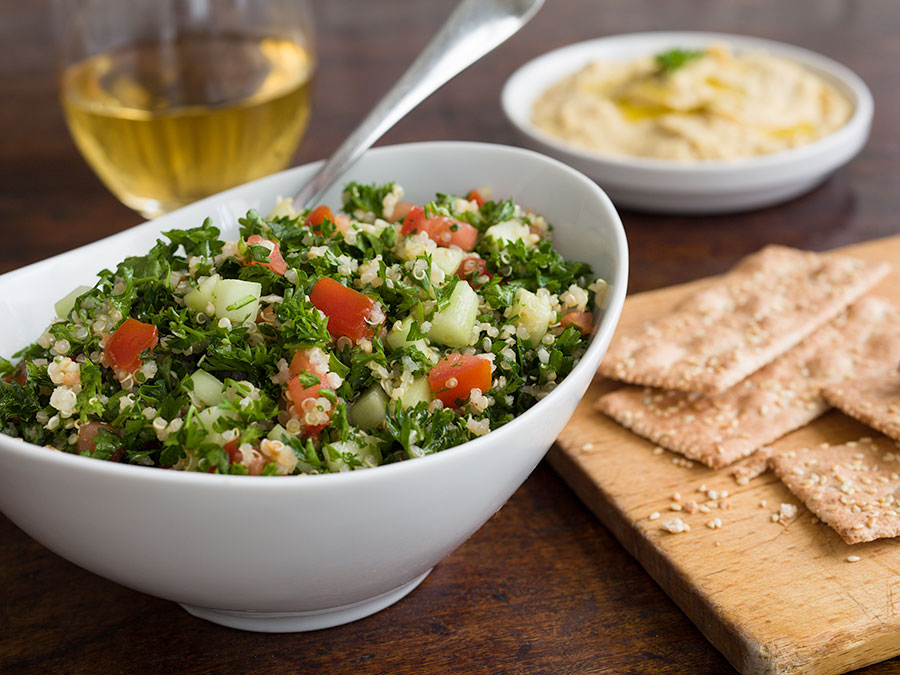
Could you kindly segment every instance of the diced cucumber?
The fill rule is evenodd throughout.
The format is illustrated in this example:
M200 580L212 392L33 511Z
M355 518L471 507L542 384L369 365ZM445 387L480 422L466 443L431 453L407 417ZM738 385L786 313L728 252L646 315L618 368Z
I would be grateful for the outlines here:
M81 285L77 287L71 292L61 299L55 304L55 310L59 318L66 319L73 308L78 297L86 292L91 290L91 287Z
M216 316L220 318L227 318L235 325L255 320L258 312L262 287L260 283L236 279L221 279L214 286L212 295Z
M208 433L204 441L224 446L225 441L221 434L214 429L214 425L220 418L225 417L233 418L234 413L215 406L211 406L203 410L198 413L198 418L201 423Z
M479 302L479 296L466 282L459 282L455 287L450 297L448 305L442 310L435 313L431 321L432 325L428 335L431 340L440 344L450 347L464 347L474 344L473 331L478 314Z
M193 387L191 394L191 398L195 405L206 407L215 406L219 404L223 399L224 383L217 378L203 370L197 370L191 376Z
M281 441L283 436L289 435L287 431L280 424L276 424L268 433L266 437L270 440L277 441Z
M413 317L407 317L402 320L389 331L385 339L388 345L393 349L400 349L407 346L415 346L419 351L428 356L432 355L434 350L430 347L424 337L413 341L407 339L413 321Z
M381 386L376 384L348 407L348 419L351 424L362 429L368 429L378 426L385 418L388 398Z
M372 467L381 465L383 458L381 451L377 443L376 439L366 436L365 441L360 445L359 456L362 462L365 467Z
M323 453L327 467L334 472L344 472L354 470L341 456L348 453L357 457L363 466L354 468L372 467L380 465L382 461L382 456L378 447L374 442L367 440L362 444L352 441L338 441L325 446Z
M443 247L438 247L432 254L432 263L442 270L448 276L455 275L460 265L466 254L463 250Z
M517 220L507 220L492 226L487 229L484 234L484 239L491 239L498 243L514 242L518 240L523 240L527 246L532 246L530 228Z
M400 398L400 402L403 408L409 408L414 407L419 403L423 401L429 404L433 399L432 389L426 376L415 377L412 384L403 392Z
M213 301L212 295L214 287L221 279L219 274L214 274L203 280L197 287L186 294L184 298L185 304L190 308L198 312L206 312L208 307Z
M549 303L530 291L520 287L516 293L513 303L506 311L507 318L512 318L514 325L524 327L528 333L528 337L534 347L538 344L546 333L553 313Z

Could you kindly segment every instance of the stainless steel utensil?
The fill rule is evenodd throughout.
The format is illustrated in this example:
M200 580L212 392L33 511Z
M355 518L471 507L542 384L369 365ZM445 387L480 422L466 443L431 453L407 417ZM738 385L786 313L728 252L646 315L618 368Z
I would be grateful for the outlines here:
M294 205L299 210L313 205L329 187L353 165L372 144L417 105L450 79L513 35L540 9L545 0L462 0L440 30L404 74L312 178L294 196Z

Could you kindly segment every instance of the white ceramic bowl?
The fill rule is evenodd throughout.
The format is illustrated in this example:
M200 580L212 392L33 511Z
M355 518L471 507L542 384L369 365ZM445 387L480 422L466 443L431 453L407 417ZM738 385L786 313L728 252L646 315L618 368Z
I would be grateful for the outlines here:
M864 82L846 67L819 54L792 45L746 36L701 32L648 32L602 38L575 44L552 51L525 64L512 75L503 88L501 100L504 113L527 146L556 157L594 178L608 193L617 205L652 211L692 214L740 211L774 204L796 196L814 187L857 154L868 138L873 111L872 96ZM715 160L685 163L654 159L619 157L598 153L564 141L536 127L531 121L532 102L551 85L596 60L622 61L657 53L674 47L701 48L712 43L726 43L738 51L762 50L802 64L831 83L853 103L855 110L850 120L836 132L805 146L769 155L730 161Z
M411 201L428 201L437 191L461 193L486 184L545 215L555 227L555 243L567 257L590 263L595 273L611 282L606 304L597 317L593 338L581 362L550 395L511 423L483 437L427 457L351 473L273 478L197 474L118 464L52 451L0 435L0 508L18 527L67 560L123 585L183 604L190 613L231 627L272 632L325 628L366 616L393 603L412 590L439 560L455 549L500 508L534 468L568 420L587 387L613 334L625 297L628 255L623 228L610 200L592 181L557 161L526 150L478 143L438 142L385 147L368 152L346 178L368 182L399 181ZM252 207L266 212L280 195L292 195L316 167L309 164L241 186L106 239L0 277L0 354L7 357L39 335L51 318L53 303L77 284L93 282L93 273L149 248L161 231L198 225L208 215L228 238L236 237L236 219ZM323 201L332 205L341 203L337 187Z

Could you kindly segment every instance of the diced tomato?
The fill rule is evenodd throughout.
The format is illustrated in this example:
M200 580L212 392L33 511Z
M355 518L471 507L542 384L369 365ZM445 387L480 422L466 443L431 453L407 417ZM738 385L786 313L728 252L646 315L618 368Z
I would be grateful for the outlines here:
M572 324L579 329L582 333L588 333L592 331L594 317L591 312L573 311L563 315L560 320L560 325L565 328Z
M265 263L256 261L251 259L244 262L244 266L260 265L268 268L278 275L283 275L287 269L286 263L280 252L280 248L278 243L272 240L266 239L257 234L250 236L247 240L248 245L258 244L270 249L269 262Z
M242 464L246 467L249 475L261 475L264 467L265 463L261 455L257 452L255 452L248 463L244 463L244 454L239 448L237 438L226 443L223 448L228 455L230 463L235 464L235 463Z
M109 432L113 432L114 427L102 422L94 421L83 424L79 427L76 445L79 453L84 454L93 454L96 447L96 437L101 430ZM124 453L120 447L109 456L109 461L120 462Z
M82 424L78 429L77 448L80 453L93 453L96 443L95 439L101 428L109 429L110 427L100 422L95 421Z
M440 246L448 247L452 245L456 245L463 250L471 251L477 242L478 230L474 227L457 219L446 216L440 215L427 218L424 209L418 206L413 206L404 220L400 234L407 235L420 231L424 232Z
M424 231L424 225L427 219L424 208L414 205L410 209L404 218L400 234L407 235L417 231Z
M358 291L351 289L328 277L322 277L316 282L309 296L311 303L328 317L327 329L334 338L345 336L356 342L364 338L370 338L374 335L372 326L383 323L385 316L379 305L369 297Z
M475 281L480 277L485 276L490 280L494 276L486 268L486 263L484 259L476 256L468 256L462 260L457 271L457 276L461 279L466 281L474 288L480 285Z
M334 223L335 217L331 209L325 205L321 205L311 210L305 221L306 225L314 229L318 228L326 218Z
M337 230L343 234L346 234L349 230L351 225L351 221L350 217L345 214L337 214L334 218L334 223Z
M485 201L484 197L477 191L477 190L473 189L468 192L467 198L469 201L473 201L477 204L479 208L484 205Z
M7 383L11 383L14 381L21 386L25 385L27 381L27 370L24 362L20 362L16 367L14 371L3 377L2 380Z
M141 366L140 355L144 350L153 350L158 343L158 330L155 325L144 323L129 317L119 327L109 338L105 347L105 354L108 361L112 366L129 372L132 372Z
M304 401L318 398L320 390L326 386L325 379L329 372L327 365L321 362L326 358L319 349L317 354L315 349L302 349L295 352L289 367L291 377L288 383L288 389L294 409L294 413L302 422L307 412L303 406ZM327 411L328 421L313 425L302 423L302 431L305 436L315 436L329 424L333 410ZM319 383L314 383L306 387L300 380L302 374L308 374L319 378Z
M237 438L227 442L223 447L223 448L228 455L230 463L240 462L242 458L242 454L239 449Z
M431 389L434 394L446 407L457 407L468 399L472 390L478 388L483 394L491 388L491 364L487 359L467 354L451 353L441 359L431 370L428 377Z
M395 222L404 220L411 210L415 205L413 203L405 201L398 201L395 205L389 222Z

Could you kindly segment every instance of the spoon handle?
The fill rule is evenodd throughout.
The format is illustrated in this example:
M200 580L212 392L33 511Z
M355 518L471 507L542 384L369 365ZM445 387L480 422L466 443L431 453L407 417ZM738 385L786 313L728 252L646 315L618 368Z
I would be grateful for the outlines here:
M439 31L404 74L312 178L294 195L294 206L299 210L312 206L330 186L361 157L368 148L412 109L450 79L517 32L541 7L545 0L462 0Z

